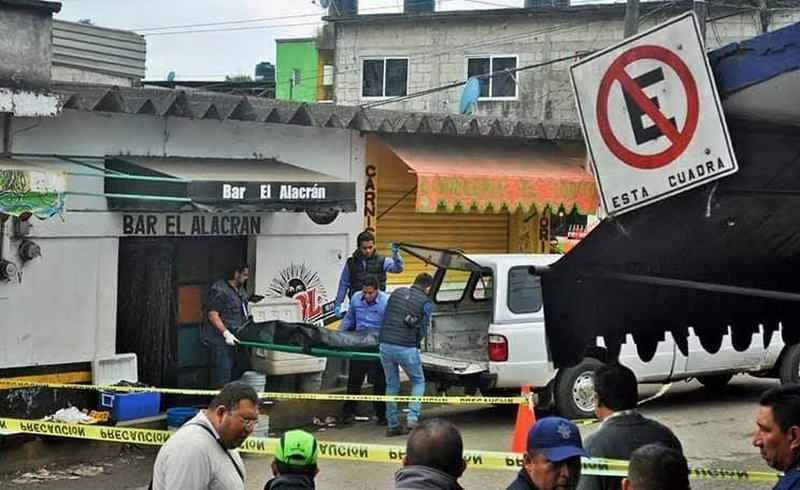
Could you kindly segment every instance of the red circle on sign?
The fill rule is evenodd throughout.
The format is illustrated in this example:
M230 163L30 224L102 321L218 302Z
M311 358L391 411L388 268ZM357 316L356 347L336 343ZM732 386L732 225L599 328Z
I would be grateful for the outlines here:
M620 55L610 66L601 81L597 98L597 119L601 136L612 153L629 166L641 169L656 169L669 164L682 154L688 146L697 127L699 115L699 97L696 84L689 69L680 57L671 51L659 46L647 45L632 48ZM653 121L672 142L671 146L662 152L654 154L642 154L631 151L622 144L613 133L608 116L608 101L611 87L614 82L619 82L622 88ZM663 62L676 72L684 88L687 105L686 120L682 131L678 131L625 72L625 67L631 63L642 59L653 59Z

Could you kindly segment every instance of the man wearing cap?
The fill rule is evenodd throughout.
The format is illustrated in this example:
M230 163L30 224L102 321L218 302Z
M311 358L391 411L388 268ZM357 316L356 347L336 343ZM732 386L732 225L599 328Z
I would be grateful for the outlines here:
M527 440L527 450L524 455L523 466L514 482L506 490L544 490L567 489L575 488L581 476L581 457L588 457L583 448L581 437L577 426L568 420L560 417L547 417L538 421L530 431Z
M299 430L285 432L278 442L274 460L271 466L274 477L266 483L264 490L302 490L315 488L315 478L319 471L317 464L318 456L318 446L315 438L311 433Z

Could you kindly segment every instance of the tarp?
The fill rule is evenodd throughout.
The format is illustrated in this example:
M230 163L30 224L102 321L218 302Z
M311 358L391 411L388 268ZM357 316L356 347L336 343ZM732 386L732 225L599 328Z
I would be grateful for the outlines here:
M709 61L714 71L720 96L724 97L755 84L761 83L784 73L800 69L800 22L744 41L730 44L709 53Z
M15 216L22 216L31 215L44 219L62 212L64 207L63 193L66 187L66 177L64 173L35 163L18 160L0 159L0 214Z
M405 162L417 178L416 207L417 212L435 212L441 208L452 210L456 208L500 211L506 209L513 211L519 208L543 210L546 206L556 210L563 204L568 210L575 207L583 214L595 214L599 202L594 180L585 168L583 159L570 155L551 142L528 143L502 139L490 145L486 141L457 138L391 135L381 137L397 156Z
M731 335L734 348L744 350L753 342L768 345L781 325L784 342L800 341L800 216L800 135L796 129L728 121L740 169L738 174L616 218L604 220L580 243L543 274L546 326L550 350L556 367L579 363L587 347L594 345L596 337L602 337L613 356L627 333L632 333L641 359L649 360L666 332L671 332L682 352L687 353L687 328L692 326L706 351L717 352L724 335ZM764 327L763 337L753 338L760 325Z
M248 322L237 334L239 339L245 341L298 346L309 352L311 348L324 348L345 349L349 351L378 351L378 336L370 332L339 332L300 322L286 322L278 320L273 320L266 322Z

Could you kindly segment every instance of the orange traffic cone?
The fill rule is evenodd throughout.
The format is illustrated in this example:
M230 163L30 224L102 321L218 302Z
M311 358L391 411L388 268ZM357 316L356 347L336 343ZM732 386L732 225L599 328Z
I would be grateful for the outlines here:
M536 422L535 417L533 402L530 385L526 385L522 387L522 396L528 398L526 402L520 403L516 419L511 448L511 452L521 453L527 451L527 437L529 432Z

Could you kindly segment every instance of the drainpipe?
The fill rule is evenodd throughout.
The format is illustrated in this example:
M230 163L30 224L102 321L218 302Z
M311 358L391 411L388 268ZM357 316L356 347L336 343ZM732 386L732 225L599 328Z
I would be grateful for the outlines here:
M12 147L12 137L11 130L12 120L13 116L12 113L3 113L3 149L2 154L6 156L10 155Z

